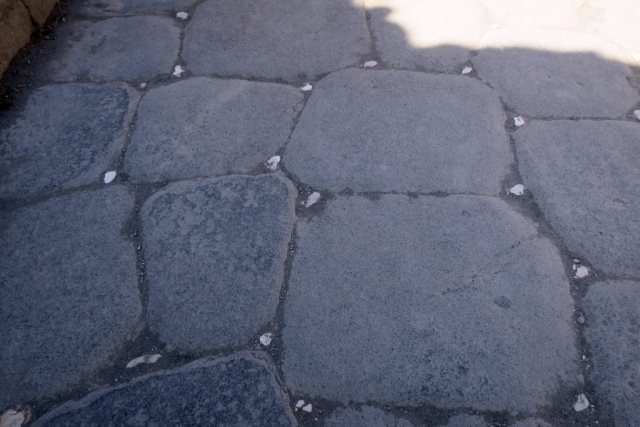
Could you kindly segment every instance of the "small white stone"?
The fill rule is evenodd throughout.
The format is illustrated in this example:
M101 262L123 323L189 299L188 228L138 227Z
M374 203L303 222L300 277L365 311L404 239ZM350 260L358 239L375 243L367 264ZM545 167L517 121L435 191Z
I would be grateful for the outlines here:
M588 408L589 404L589 402L587 398L584 394L580 394L577 399L573 406L575 411L578 412Z
M131 360L126 366L126 368L132 368L140 364L146 363L147 364L156 363L157 361L161 356L160 354L155 354L153 355L144 355Z
M109 171L105 173L104 178L104 183L107 184L111 183L115 178L116 176L116 171Z
M575 269L575 274L576 278L580 279L588 276L589 274L589 270L587 267L583 266L578 266L574 265Z
M303 411L308 413L312 412L312 404L308 403L310 404L305 405L307 406L302 407L302 409Z
M281 158L280 156L272 156L267 162L267 167L271 170L276 170Z
M377 65L377 61L372 60L364 62L364 67L367 68L371 68L376 66Z
M635 110L633 114L634 114L635 118L638 120L640 120L640 110Z
M521 184L515 184L509 191L510 193L514 195L519 196L524 194L524 186Z
M307 84L300 89L303 91L310 91L314 88L313 87L312 85L307 83Z
M25 421L25 413L13 410L10 409L4 412L0 417L0 427L18 427L22 426Z
M181 77L181 74L185 71L182 67L181 65L176 65L174 69L173 76L177 77Z
M520 116L518 116L513 118L514 124L517 127L519 127L525 124L524 119Z
M467 74L469 73L473 70L472 67L466 67L462 70L462 74Z
M262 335L261 335L259 339L260 343L265 346L268 346L271 342L273 338L273 333L266 333Z
M633 51L632 56L636 62L640 62L640 53L634 52Z
M300 408L304 406L305 403L304 400L298 400L295 405L296 408Z
M186 12L178 12L176 15L177 18L184 20L188 18L188 13Z
M144 89L146 87L147 83L141 83L140 86L140 88Z
M318 202L321 196L319 192L313 192L307 199L305 203L305 207L307 207L307 208Z

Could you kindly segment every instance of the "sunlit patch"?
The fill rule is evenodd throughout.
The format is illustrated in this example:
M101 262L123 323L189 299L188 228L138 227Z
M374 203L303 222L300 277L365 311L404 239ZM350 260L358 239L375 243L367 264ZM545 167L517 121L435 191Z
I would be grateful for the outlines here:
M178 12L176 15L176 17L180 19L185 20L188 18L188 13L186 12Z
M320 193L318 192L313 192L307 199L304 204L307 208L313 205L318 202L321 197Z
M185 69L183 69L181 65L176 65L174 69L173 76L177 77L181 77L182 73L186 72L185 71Z
M153 355L145 355L132 359L126 366L126 368L132 368L137 366L141 364L152 364L157 362L157 360L162 356L159 354L155 354Z
M266 162L267 166L270 170L276 170L280 161L281 161L281 157L279 156L273 156Z
M301 90L304 91L310 91L314 88L313 87L312 85L307 83L305 86L301 87Z
M259 340L260 342L263 346L269 346L274 336L273 333L269 333L271 332L267 333L266 333L260 336Z
M587 398L584 394L580 394L577 399L573 406L575 411L578 412L583 411L583 410L588 408L589 406L589 402Z
M633 52L632 55L633 59L637 62L640 62L640 53Z
M467 74L469 73L473 70L472 67L466 67L462 70L462 74Z
M524 194L525 187L521 184L517 184L510 188L509 193L518 196L520 196Z
M374 67L378 64L377 61L372 60L364 62L364 67L366 68L370 68Z
M524 119L520 116L518 116L513 118L514 124L517 127L519 127L525 124Z
M117 171L109 171L104 174L104 183L107 184L111 183L115 178L117 173L115 172Z

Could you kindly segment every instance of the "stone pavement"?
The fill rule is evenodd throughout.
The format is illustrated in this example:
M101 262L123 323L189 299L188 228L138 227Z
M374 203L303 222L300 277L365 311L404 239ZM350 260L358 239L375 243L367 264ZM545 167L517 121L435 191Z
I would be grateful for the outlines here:
M16 100L0 117L0 412L37 426L410 426L488 427L639 426L640 422L640 29L640 4L632 0L550 0L514 2L491 0L363 0L76 0L52 37L34 42L12 65L2 83Z

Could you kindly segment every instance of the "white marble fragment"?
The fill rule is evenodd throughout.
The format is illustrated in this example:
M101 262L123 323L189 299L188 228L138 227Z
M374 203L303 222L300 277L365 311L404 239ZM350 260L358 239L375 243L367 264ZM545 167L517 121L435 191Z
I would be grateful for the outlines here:
M156 354L152 355L144 355L131 360L126 366L126 368L132 368L140 364L147 364L156 363L157 361L161 356L160 354Z
M276 170L281 159L281 157L279 156L272 156L267 162L267 167L271 170Z
M104 174L104 183L107 184L111 183L115 178L117 173L115 172L117 171L109 171Z
M260 336L259 340L262 345L266 346L270 345L274 335L273 334L273 333L268 332L270 333L266 333Z
M509 192L514 195L519 196L524 194L524 186L521 184L517 184L510 188Z
M307 207L307 208L318 202L321 196L319 192L313 192L307 199L305 202L305 207Z

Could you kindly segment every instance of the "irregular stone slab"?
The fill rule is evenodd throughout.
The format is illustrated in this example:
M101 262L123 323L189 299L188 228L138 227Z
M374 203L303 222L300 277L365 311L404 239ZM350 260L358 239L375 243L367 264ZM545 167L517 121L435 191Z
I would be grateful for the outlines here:
M180 45L180 30L172 19L159 16L140 16L136 17L113 18L92 23L87 21L79 22L64 32L66 42L59 57L51 63L49 73L53 73L54 80L69 81L77 79L99 81L149 79L162 74L169 74L177 58Z
M371 16L371 23L377 49L383 61L394 67L417 68L441 71L452 71L458 68L469 59L470 51L477 48L484 31L488 26L481 6L477 1L457 0L445 2L430 0L417 2L410 0L365 0L365 5Z
M498 98L492 91L475 80L458 76L430 75L412 72L345 70L330 75L318 83L296 127L284 158L287 167L303 182L315 187L338 191L349 188L355 191L382 191L465 192L496 194L500 191L500 182L507 172L512 158L504 126L505 118Z
M360 61L360 57L369 51L368 33L363 9L342 0L266 0L258 2L250 0L209 0L198 6L185 31L183 55L191 71L197 74L212 74L230 76L257 77L290 80L297 80L305 76L310 78L356 64Z
M106 419L112 425L127 427L166 425L211 426L225 426L234 425L267 427L276 426L297 426L296 422L288 406L288 399L276 382L274 368L264 360L245 351L229 357L215 360L199 360L177 369L155 373L134 379L130 383L97 391L76 402L69 402L34 423L34 427L93 426L104 425Z
M409 421L395 417L373 407L364 406L359 410L348 408L338 410L326 421L325 426L328 427L413 427Z
M85 0L78 7L82 14L92 16L112 16L125 13L148 13L184 11L192 6L195 0L101 0Z
M86 185L97 181L102 173L117 159L125 142L126 133L139 97L129 86L118 83L100 85L82 84L52 85L38 89L29 99L25 109L10 126L0 128L0 142L3 146L0 156L0 163L4 172L0 173L0 197L13 197L31 195L46 190Z
M174 180L225 174L232 172L248 172L273 155L287 141L293 121L302 100L302 94L296 89L282 85L234 80L219 80L207 78L193 78L149 91L140 103L136 129L125 160L125 171L137 181L151 181Z
M458 415L451 418L446 426L447 427L490 427L483 419L482 417L478 416L473 416L464 414L462 415Z
M407 404L427 402L446 407L470 407L486 410L530 411L547 404L560 385L573 385L577 376L575 338L571 320L573 302L558 251L549 241L538 236L535 225L510 209L507 204L499 199L475 196L423 197L416 199L398 195L382 195L376 202L359 196L340 197L329 203L322 215L297 225L298 247L292 267L285 308L283 373L292 394L315 396L333 400L360 402L374 401Z
M640 320L640 283L629 281L607 281L590 286L586 297L583 301L587 325L585 336L590 347L593 361L593 369L590 380L595 386L599 404L604 411L615 419L615 425L621 427L630 427L640 425L640 393L637 386L640 382L640 349L638 337Z
M577 116L588 117L621 117L640 99L637 92L628 84L627 77L632 76L629 67L618 60L621 55L616 47L598 38L587 34L564 31L540 30L505 30L490 31L483 41L479 54L472 60L480 78L486 81L500 93L505 103L522 114L538 117L558 116L563 117Z
M134 339L140 331L142 312L135 265L136 255L132 244L120 233L134 206L134 197L120 186L54 199L5 214L0 222L3 226L0 248L0 319L0 335L4 344L0 347L0 408L30 400L50 397L74 387L100 369L108 367L124 342Z
M169 346L183 352L198 351L242 344L254 336L275 314L284 274L284 264L293 226L296 191L291 183L278 175L265 175L253 177L239 176L171 184L146 201L142 211L143 232L149 284L149 325Z
M640 225L637 220L640 216L640 177L637 172L640 159L640 124L611 121L554 121L550 122L533 122L515 134L521 173L528 188L533 194L546 217L570 249L578 253L610 275L640 277L640 264L638 260L638 242L640 238Z

